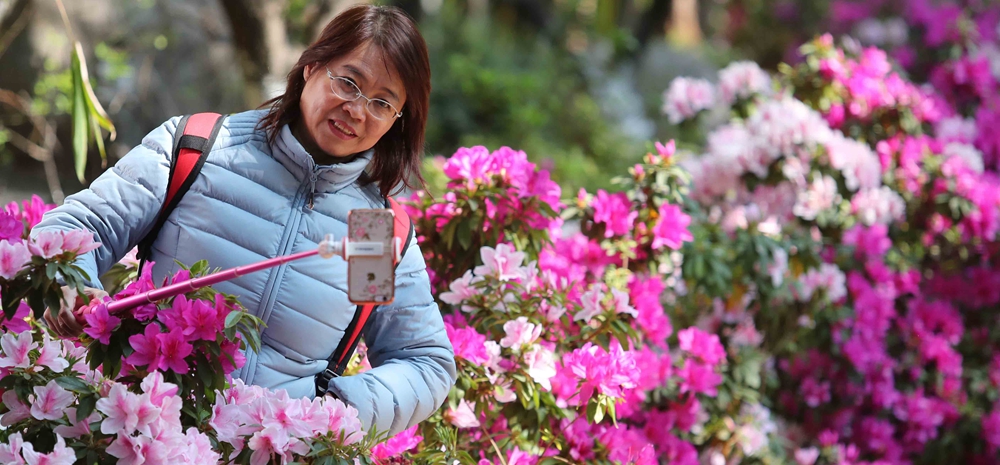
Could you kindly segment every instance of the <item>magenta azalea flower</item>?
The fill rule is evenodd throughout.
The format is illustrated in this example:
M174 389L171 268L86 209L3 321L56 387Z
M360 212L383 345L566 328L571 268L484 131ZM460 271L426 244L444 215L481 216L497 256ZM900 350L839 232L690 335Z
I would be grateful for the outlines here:
M679 206L669 204L665 204L660 207L658 221L653 229L654 239L652 245L652 249L658 249L665 246L675 250L680 249L683 242L693 240L693 235L689 232L688 227L691 222L691 217L683 212Z
M447 336L453 346L456 357L459 357L477 365L486 363L489 359L485 346L486 337L470 327L460 328L456 328L451 325L446 323L445 328Z
M106 345L110 344L110 337L114 329L116 329L121 321L120 318L110 315L105 304L99 304L93 311L85 315L85 319L88 325L84 330L87 335L97 340L102 344Z
M7 240L13 242L20 242L24 230L24 226L22 222L12 214L0 210L0 240Z
M721 384L723 379L721 375L715 372L714 367L696 362L690 359L685 361L685 363L683 367L677 371L677 375L682 379L679 385L681 393L691 392L697 394L705 394L713 397L717 395L717 387Z
M726 352L719 339L718 335L714 334L709 334L696 327L692 327L678 332L678 339L680 349L700 359L708 365L716 365L726 360Z
M602 189L598 191L591 204L594 209L594 222L605 224L605 237L625 236L631 231L639 212L632 210L632 205L625 193L610 194Z

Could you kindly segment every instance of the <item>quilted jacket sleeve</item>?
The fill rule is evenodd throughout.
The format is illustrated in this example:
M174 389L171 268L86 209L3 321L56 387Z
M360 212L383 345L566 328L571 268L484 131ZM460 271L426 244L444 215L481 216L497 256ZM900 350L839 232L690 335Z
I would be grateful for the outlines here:
M172 118L146 136L141 143L93 182L90 187L68 197L62 205L46 213L40 223L33 228L32 235L47 230L60 230L83 229L93 231L101 247L79 258L77 263L87 274L89 287L102 288L99 277L118 261L141 240L151 228L164 200L169 170L169 155L175 128L179 118Z
M429 417L442 405L457 378L453 348L446 334L439 309L432 296L424 258L413 240L396 272L396 295L393 304L378 308L364 336L373 369L358 375L335 378L330 381L329 391L360 411L360 419L367 430L373 428L378 432L394 435Z

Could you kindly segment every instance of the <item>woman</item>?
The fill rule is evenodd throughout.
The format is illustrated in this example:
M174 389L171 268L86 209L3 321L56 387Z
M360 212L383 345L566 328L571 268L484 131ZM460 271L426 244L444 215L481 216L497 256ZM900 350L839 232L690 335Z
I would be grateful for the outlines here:
M227 268L316 247L326 233L345 237L347 212L359 208L383 208L383 198L411 179L420 180L419 167L430 92L430 71L425 43L410 18L396 8L365 6L353 7L335 18L302 55L290 73L285 93L269 102L269 110L228 115L201 172L161 230L152 246L153 276L156 283L179 270L175 260L188 265L205 258L212 267ZM422 255L414 243L396 268L396 302L378 309L364 335L373 369L360 375L333 378L325 389L358 409L365 427L394 434L430 416L443 402L456 377L453 353L432 295ZM232 375L248 384L287 390L292 397L316 396L315 376L323 370L355 312L346 295L346 262L310 258L217 284L217 290L237 296L246 309L265 321L260 354L246 352L247 364ZM152 226L164 200L177 117L147 135L137 147L83 191L67 198L65 204L48 213L33 232L86 228L93 231L103 246L78 261L91 279L92 293L100 293L98 278L141 240ZM61 334L81 333L70 308L64 308L45 318Z

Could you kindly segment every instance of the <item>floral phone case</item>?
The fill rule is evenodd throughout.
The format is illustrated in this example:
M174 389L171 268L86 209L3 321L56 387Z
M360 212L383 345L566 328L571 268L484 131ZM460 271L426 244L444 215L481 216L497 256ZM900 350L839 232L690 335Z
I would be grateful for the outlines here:
M389 304L394 300L395 274L393 259L394 253L392 248L394 227L394 215L391 209L357 209L350 212L348 218L349 242L382 242L385 253L381 256L348 256L348 288L349 300L357 304Z

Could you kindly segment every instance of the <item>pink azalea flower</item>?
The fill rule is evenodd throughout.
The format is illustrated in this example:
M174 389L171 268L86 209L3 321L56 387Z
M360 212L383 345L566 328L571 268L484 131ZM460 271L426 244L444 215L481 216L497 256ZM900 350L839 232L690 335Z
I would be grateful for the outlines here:
M3 393L1 398L3 405L8 408L8 412L0 416L0 426L8 427L30 417L31 413L29 407L20 401L15 391L9 390Z
M149 366L150 370L154 370L159 366L161 357L160 352L160 341L158 337L160 333L159 325L155 324L151 324L145 327L144 334L137 334L129 337L129 343L135 351L126 358L126 362L134 366Z
M144 434L149 435L149 425L158 418L161 412L160 408L153 405L148 394L138 395L127 391L124 385L114 383L107 397L99 399L96 404L96 409L105 415L106 419L101 423L101 432L105 434L119 434L119 437L129 435L137 430Z
M0 279L12 280L31 259L31 253L25 244L19 242L13 243L6 240L0 240Z
M4 334L0 339L0 347L3 351L3 355L0 359L0 368L29 368L32 364L29 355L30 351L38 347L37 343L33 341L32 335L30 331L25 331L17 335L9 333Z
M475 405L474 403L471 404L462 398L457 407L448 409L445 414L445 419L458 428L462 429L479 427L480 423L474 411Z
M39 352L39 356L35 363L37 372L42 368L39 367L46 367L56 373L61 373L69 367L69 363L64 356L64 347L61 340L51 340L46 334L45 340Z
M794 454L795 461L799 465L814 465L820 456L820 450L815 447L811 447L807 448L801 448L796 450Z
M172 383L165 382L162 372L157 371L153 371L144 378L140 385L142 392L149 395L149 399L155 406L162 407L162 403L165 398L176 395L178 390L178 386Z
M78 422L77 415L77 410L74 406L66 409L66 415L71 425L60 425L55 427L53 431L59 436L66 438L77 438L91 433L89 425L94 422L100 421L102 417L97 412L93 412L87 417Z
M714 86L708 80L682 77L673 79L668 89L664 93L662 112L667 115L671 124L677 124L696 115L700 112L711 108L716 102Z
M418 425L414 426L379 444L372 448L372 454L374 458L382 460L402 455L403 453L414 449L424 438L417 433Z
M557 373L555 356L554 352L540 345L536 345L524 354L524 361L528 375L537 383L547 391L551 391L552 387L550 381Z
M312 432L300 429L303 424L299 421L303 413L301 403L283 396L276 398L269 399L264 404L267 412L266 416L261 423L264 428L274 428L278 433L292 437L306 436Z
M629 304L629 295L625 292L615 289L611 289L612 299L612 305L616 314L627 314L633 317L633 318L638 316L637 310Z
M76 461L76 454L74 450L66 446L63 438L57 435L57 441L53 451L47 454L37 453L31 443L24 443L22 451L25 461L29 465L73 465Z
M358 410L338 399L326 398L323 407L329 411L330 422L327 429L337 435L343 433L344 439L342 444L347 445L354 444L362 440L365 435L359 415Z
M62 231L62 249L67 252L72 252L78 255L82 255L88 253L101 247L101 243L94 240L94 234L87 230L77 229L77 230Z
M297 436L306 437L320 435L324 435L329 432L328 428L330 423L330 411L323 407L323 402L326 400L322 397L311 400L305 399L298 399L301 406L301 412L296 426L306 433Z
M185 439L188 445L187 451L184 452L180 463L196 465L215 465L219 463L221 456L213 450L211 442L208 436L200 432L196 428L192 427L187 430L185 435Z
M25 463L21 455L21 453L24 443L21 433L18 432L11 435L8 439L9 444L0 443L0 463L7 465L24 465ZM5 417L10 414L5 414L4 419Z
M697 394L705 394L713 397L717 395L717 386L722 383L722 376L714 371L716 370L711 366L699 363L689 359L688 358L683 366L677 373L681 380L679 385L681 393L691 392Z
M513 280L524 277L524 274L521 266L526 254L522 252L516 251L512 245L503 243L497 245L496 249L486 246L481 248L480 252L482 260L484 264L476 267L473 271L478 276L495 276L501 281Z
M63 253L63 236L61 231L43 231L36 236L27 246L33 255L41 256L47 259L54 257Z
M282 458L281 463L286 463L291 457L287 457L290 439L288 435L282 432L277 428L272 426L254 433L246 445L253 451L250 461L251 465L264 465L272 462L272 457L277 456Z
M599 286L593 286L580 297L580 305L581 309L575 314L573 320L588 322L596 316L604 312L603 304L604 294Z
M594 222L605 224L605 237L626 236L631 232L635 221L638 216L638 212L633 210L631 202L625 193L610 194L603 189L598 191L591 204L594 210Z
M126 464L141 464L146 463L147 458L150 454L150 447L152 439L146 436L132 436L125 434L120 434L108 447L106 450L108 454L119 459L119 463Z
M699 358L708 365L716 365L726 360L726 352L719 339L718 335L714 334L709 334L696 327L692 327L678 332L678 339L680 349L694 356Z
M522 316L514 320L506 322L503 327L506 335L499 342L502 347L518 350L521 346L533 344L536 339L541 335L542 327L528 322L527 317Z
M690 216L684 213L679 206L664 203L660 208L659 213L659 219L653 229L654 239L652 245L653 249L658 249L664 246L677 250L681 248L683 242L693 240L693 236L688 229L691 220Z
M102 344L106 345L110 344L110 338L113 332L118 326L121 320L120 318L110 315L105 304L98 304L93 311L84 316L88 326L84 328L84 332L89 336L97 340Z
M443 302L455 305L461 305L462 311L471 311L473 307L462 304L467 300L481 293L481 291L474 286L475 279L471 270L466 270L465 274L460 278L452 282L449 286L450 291L441 293L439 297Z
M57 420L62 419L66 409L76 400L73 394L60 386L53 380L48 382L45 386L36 386L33 388L34 396L29 397L31 404L30 412L33 417L39 420Z

